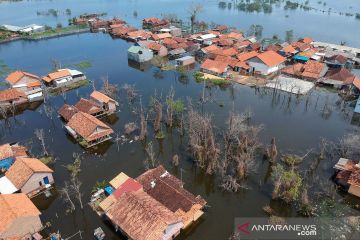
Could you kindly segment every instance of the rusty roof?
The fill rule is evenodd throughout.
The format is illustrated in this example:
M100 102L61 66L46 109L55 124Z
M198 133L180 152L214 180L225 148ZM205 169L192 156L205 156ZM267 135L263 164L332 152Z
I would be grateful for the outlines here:
M102 112L102 109L97 105L93 102L89 100L82 98L73 106L80 111L87 113L91 115L94 115L99 113Z
M11 144L4 144L0 146L0 160L2 160L10 157L14 157L14 154L10 145Z
M5 232L18 218L32 216L39 216L41 213L26 195L22 193L15 194L1 194L0 197L0 232Z
M304 69L304 64L300 63L296 63L296 64L288 66L282 69L281 72L289 75L297 76L301 76L302 73Z
M206 204L206 201L200 196L195 197L192 193L183 188L182 182L177 178L166 171L164 167L161 165L156 168L148 170L136 179L143 185L144 191L161 203L173 212L175 212L179 209L184 210L182 211L187 212L196 204L200 204L203 208Z
M15 100L22 97L25 98L26 98L26 94L16 89L12 88L9 89L1 90L0 91L0 101L8 101Z
M344 82L344 84L352 84L356 77L352 72L345 68L338 68L334 69L330 69L324 77L332 80L336 80L339 81Z
M34 158L16 158L15 162L14 163L5 174L8 179L13 183L16 188L21 189L34 173L52 173L53 171L43 163L39 160Z
M58 110L58 114L66 121L69 121L73 115L79 111L76 107L68 105L69 104L65 104Z
M182 221L177 216L160 203L143 191L139 191L137 192L126 192L120 197L116 203L112 205L106 214L113 223L118 226L128 235L130 239L139 240L158 240L163 239L164 233L168 226L168 225L177 223Z
M86 113L80 112L77 113L72 116L67 125L83 138L87 141L92 141L105 136L109 135L113 133L113 130L108 126L104 123L99 120L95 117Z
M25 76L31 78L35 80L39 80L40 78L40 77L30 73L18 70L17 71L10 73L5 80L9 82L11 85L15 84L19 81Z
M348 182L351 185L355 185L359 187L360 187L360 169L355 167L350 176Z
M302 76L308 78L317 80L315 79L317 79L321 77L321 73L326 66L326 64L318 62L313 60L308 60L304 65L304 70L302 74Z

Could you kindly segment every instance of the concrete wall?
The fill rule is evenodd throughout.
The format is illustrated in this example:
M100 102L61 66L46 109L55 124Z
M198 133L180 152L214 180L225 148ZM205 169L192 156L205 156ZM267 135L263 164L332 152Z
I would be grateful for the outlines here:
M136 53L128 52L128 58L133 61L140 62L145 62L151 60L153 58L153 54L152 51L145 49L140 53Z
M177 236L180 232L180 231L184 225L182 222L178 222L178 223L168 225L165 231L165 233L163 237L163 240L168 240L172 239Z
M15 220L12 225L10 225L8 229L4 230L6 231L0 233L0 238L7 238L15 236L23 236L30 233L31 234L38 232L42 227L42 224L39 216L28 216L26 217L20 217Z
M52 174L53 173L36 173L32 175L25 185L21 188L21 192L27 194L33 192L33 191L38 189L44 187L45 183L44 184L43 178L47 176L49 179L50 184L52 184L54 181ZM39 182L43 183L42 184L42 186L40 186Z

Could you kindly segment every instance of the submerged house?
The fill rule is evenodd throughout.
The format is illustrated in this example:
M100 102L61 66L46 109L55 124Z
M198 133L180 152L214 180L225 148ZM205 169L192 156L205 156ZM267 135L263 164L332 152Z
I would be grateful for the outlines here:
M199 195L195 196L184 188L182 183L179 179L167 172L165 168L161 165L156 168L149 170L135 179L143 186L143 190L152 197L158 201L176 215L177 217L181 218L184 224L184 228L188 227L194 222L198 220L203 214L202 209L206 206L206 201Z
M263 75L268 75L276 72L282 69L286 60L286 58L273 51L270 50L262 53L248 60L247 61L247 62L251 69L250 71L256 73Z
M28 195L29 196L33 196L48 187L54 183L54 179L52 174L54 170L52 170L39 160L34 158L16 158L14 163L5 174L6 179L12 184L17 190L13 192L20 192ZM1 189L11 186L0 186L0 190Z
M79 111L89 114L93 116L98 117L102 116L105 114L102 108L101 108L95 103L89 100L82 98L73 106Z
M28 156L26 147L20 146L17 144L13 144L11 145L7 143L0 146L0 170L6 170L10 168L10 167L14 162L16 157L26 157Z
M329 70L324 77L319 79L318 82L328 85L335 86L333 87L341 88L344 86L350 86L352 85L354 81L359 81L360 79L357 77L347 69L345 68L335 68Z
M58 111L59 116L66 122L68 122L73 116L75 114L80 111L75 107L67 104L64 104Z
M91 147L102 142L106 141L111 139L111 134L113 134L113 130L108 126L99 120L95 117L86 113L80 112L76 112L71 118L66 126L65 126L69 134L76 139L79 139L80 144L85 147Z
M0 195L0 239L24 239L24 237L30 236L30 238L25 239L32 239L31 235L40 231L43 226L40 217L41 213L37 208L26 195L21 193L15 194L4 194Z
M23 92L27 95L29 102L32 102L41 100L44 98L43 93L43 89L42 91L40 77L30 73L22 71L15 71L8 75L6 79L5 79L11 86L11 87Z
M86 79L86 76L81 72L76 70L68 69L60 69L56 71L51 73L50 73L46 76L42 78L42 79L46 86L55 88L58 87L62 87L70 85L75 82Z
M7 107L16 106L27 103L29 102L27 97L25 93L13 88L10 89L0 90L0 107Z
M132 61L139 62L141 63L144 62L150 61L153 57L153 52L149 49L138 46L131 46L128 50L128 59Z
M112 114L117 111L118 102L106 95L100 92L95 90L90 95L90 101L94 102L95 103L103 109L108 115Z

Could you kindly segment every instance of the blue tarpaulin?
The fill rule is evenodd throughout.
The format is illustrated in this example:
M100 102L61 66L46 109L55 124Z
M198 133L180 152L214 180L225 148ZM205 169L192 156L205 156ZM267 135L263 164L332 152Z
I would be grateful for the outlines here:
M5 158L7 159L0 160L0 169L6 169L6 170L10 168L10 167L13 163L14 162L14 158Z
M310 58L303 56L299 56L298 55L294 56L295 61L296 60L303 61L308 61L309 59Z
M111 195L114 191L114 190L111 186L107 186L106 188L105 186L105 191L107 195Z

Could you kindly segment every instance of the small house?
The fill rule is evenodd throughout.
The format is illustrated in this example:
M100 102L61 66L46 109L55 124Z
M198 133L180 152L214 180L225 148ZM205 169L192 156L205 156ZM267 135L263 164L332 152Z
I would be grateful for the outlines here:
M78 139L81 145L88 148L100 143L111 139L111 134L114 133L112 129L104 123L93 116L82 112L78 112L74 114L65 127L69 134L76 139Z
M10 168L10 167L14 162L16 157L26 157L28 156L26 147L20 146L17 144L13 144L11 145L7 143L0 146L0 170L6 170Z
M229 67L227 63L225 62L217 61L209 59L206 59L201 65L200 70L201 68L201 71L206 73L221 77L226 77Z
M188 227L195 222L203 215L203 211L202 211L206 204L206 202L200 195L196 196L184 189L183 184L179 179L167 172L165 168L161 165L156 168L147 171L135 179L143 186L144 191L167 208L177 216L181 218L184 224L184 228Z
M348 190L349 193L354 195L358 197L360 197L360 167L358 163L357 165L355 165L354 169L351 174L348 180L348 183L350 186Z
M179 58L175 60L177 65L180 66L187 66L195 63L195 58L192 56L185 56L181 58Z
M11 86L11 87L16 89L26 94L30 102L41 100L44 98L43 93L41 86L40 77L30 73L22 71L15 71L8 75L6 79L5 79Z
M139 62L141 63L144 62L150 61L153 57L153 52L150 50L149 49L137 46L131 46L128 50L128 59L132 61Z
M47 188L54 183L54 179L52 174L54 170L52 170L39 160L34 158L16 158L14 163L5 174L5 176L17 189L19 191L28 195L28 196L32 196L37 193Z
M104 110L95 103L89 100L82 98L73 106L79 111L92 115L92 116L99 117L105 115Z
M351 86L355 80L355 79L359 79L352 72L345 68L333 68L335 69L330 69L325 75L324 77L319 79L318 82L335 87L340 88L344 86Z
M51 87L61 87L70 85L78 81L87 79L86 78L86 76L81 72L76 70L66 69L60 69L56 71L51 73L50 73L46 76L42 78L46 86Z
M15 194L4 194L0 195L0 239L23 239L24 236L35 234L41 230L43 226L40 217L41 213L37 208L25 194L21 193Z
M335 164L334 168L337 172L336 173L335 179L336 183L343 187L344 189L348 191L348 193L352 194L358 197L360 197L360 163L355 164L355 161L343 158L340 158L336 165Z
M10 89L0 90L0 106L3 107L7 107L16 106L27 103L29 101L25 93L13 88Z
M116 111L118 104L119 106L118 102L106 95L98 91L93 91L90 96L90 100L95 103L103 109L106 113L110 115Z
M154 29L160 29L169 26L169 21L165 19L161 19L154 17L150 17L152 18L147 18L143 19L143 28Z
M325 59L325 63L331 68L341 68L346 66L348 62L348 58L343 55L339 54L337 54Z
M147 48L153 51L153 55L156 56L158 56L163 57L168 55L168 51L166 47L158 43L154 42L150 42L147 44Z
M180 232L184 225L179 217L145 192L141 191L125 191L109 209L106 213L106 216L115 227L116 231L120 231L123 235L129 239L136 240L141 240L145 239L150 240L170 240L175 238Z
M170 26L169 28L163 28L158 31L161 33L169 33L173 36L177 37L182 35L182 31L181 28L178 28L174 26Z
M197 37L196 40L198 42L205 45L210 45L212 44L212 40L217 37L216 36L216 35L209 33L208 34L204 34Z
M260 54L255 57L248 60L247 62L251 69L250 71L256 73L263 75L268 75L276 72L282 69L286 60L286 58L273 51L267 51Z

